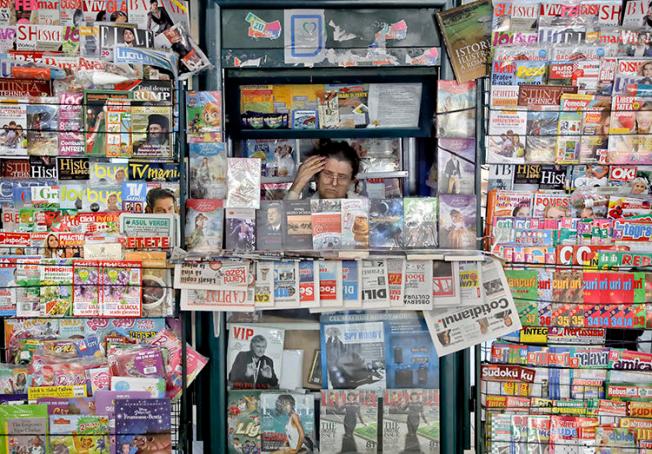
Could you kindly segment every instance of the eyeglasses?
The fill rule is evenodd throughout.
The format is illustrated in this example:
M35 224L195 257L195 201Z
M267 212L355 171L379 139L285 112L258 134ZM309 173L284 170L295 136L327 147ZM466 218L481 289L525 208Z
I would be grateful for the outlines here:
M327 183L331 184L340 185L344 185L349 183L351 179L351 176L343 174L338 174L325 170L321 172L321 176L325 179Z

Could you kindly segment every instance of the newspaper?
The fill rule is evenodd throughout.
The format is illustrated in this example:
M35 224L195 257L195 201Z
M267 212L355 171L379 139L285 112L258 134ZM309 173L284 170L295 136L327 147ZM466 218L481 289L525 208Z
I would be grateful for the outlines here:
M256 264L255 298L255 307L261 309L270 309L274 307L274 263L270 261L258 261Z
M428 311L433 309L432 269L432 260L408 260L406 264L404 280L404 307L407 309L415 309Z
M247 287L249 280L249 265L247 261L231 260L221 260L223 261L199 262L186 262L175 265L174 287L178 289L202 290L240 290Z
M406 260L402 258L389 258L387 261L387 266L390 308L394 310L402 310L404 307L404 279L406 267Z
M521 323L502 267L499 261L493 258L483 264L481 272L485 297L483 303L479 305L424 311L423 313L438 356L444 356L480 343L489 341L521 329Z
M114 50L114 57L113 62L116 64L130 64L147 65L156 67L162 69L171 73L175 79L178 78L178 55L172 52L142 48L137 48L121 46L116 46Z
M361 275L363 309L387 309L389 306L389 292L387 274L387 264L385 259L378 260L362 260Z
M161 33L156 36L155 41L156 48L169 49L177 54L179 67L178 70L180 80L185 80L202 71L212 67L211 63L199 46L195 43L187 32L183 24L179 23Z
M232 289L205 290L189 289L181 289L180 309L190 311L216 311L251 312L255 309L252 292L246 286L238 290Z
M482 290L481 263L477 262L460 262L459 266L460 288L461 305L466 306L471 306L481 304L483 299Z
M298 308L300 304L298 268L298 261L287 260L289 261L274 261L274 300L275 308Z

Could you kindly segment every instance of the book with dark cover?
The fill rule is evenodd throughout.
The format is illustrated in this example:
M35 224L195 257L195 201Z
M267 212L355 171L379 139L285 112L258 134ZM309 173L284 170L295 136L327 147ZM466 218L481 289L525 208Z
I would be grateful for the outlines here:
M117 438L117 451L121 452L122 446L126 445L135 446L137 440L146 443L147 449L142 447L143 451L151 450L157 452L171 452L172 447L171 432L171 404L169 399L117 399L115 403L115 427Z
M403 228L403 199L371 199L369 203L369 244L370 248L400 248Z
M226 211L225 223L226 249L229 250L243 252L250 252L255 250L256 236L255 209L247 208L227 208Z
M256 246L257 250L266 251L274 251L281 250L283 246L283 228L284 224L283 220L285 217L283 201L261 201L261 207L256 213Z
M312 237L312 232L311 209L310 200L284 200L285 214L285 223L283 247L289 250L313 250Z

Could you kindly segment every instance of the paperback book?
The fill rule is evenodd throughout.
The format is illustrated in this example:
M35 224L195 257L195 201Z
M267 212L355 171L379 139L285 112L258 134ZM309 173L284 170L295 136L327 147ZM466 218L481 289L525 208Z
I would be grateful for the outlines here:
M222 207L222 200L214 199L188 199L186 205L188 210L185 231L186 235L186 247L189 253L207 254L221 250L223 241L224 211Z
M313 250L312 238L311 200L284 200L285 213L284 236L283 245L284 249L302 251Z
M438 243L437 238L438 211L438 200L434 197L430 197L416 198L411 197L403 199L404 216L403 247L408 248L436 248Z
M312 240L312 248L317 251L324 250L332 251L341 248L342 232L341 207L341 201L338 199L332 199L316 200L310 200L311 208Z
M403 231L403 199L369 199L369 247L382 249L393 248L400 248Z
M256 224L255 222L256 210L248 208L227 208L225 211L225 229L226 233L225 246L227 250L239 252L253 252L256 248Z
M192 143L189 145L190 173L189 177L190 185L190 198L207 198L224 199L226 195L226 186L227 164L226 151L224 143Z
M263 251L278 251L282 249L283 243L284 207L282 201L262 201L260 209L256 211L256 249Z
M117 446L122 450L122 446L136 446L145 438L146 442L160 451L172 451L171 428L171 404L169 399L117 399L115 403L115 425Z
M441 248L460 249L474 249L476 242L476 207L477 201L474 195L460 195L442 194L439 198L439 245Z

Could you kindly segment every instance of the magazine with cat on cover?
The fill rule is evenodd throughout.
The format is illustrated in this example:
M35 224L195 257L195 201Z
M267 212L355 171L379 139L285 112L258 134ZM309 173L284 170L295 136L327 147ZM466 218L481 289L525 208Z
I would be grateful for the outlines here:
M290 452L298 452L310 454L316 451L317 447L314 429L315 424L314 399L313 394L303 394L284 392L269 392L261 394L260 402L261 424L261 446L263 452L277 452L286 450Z
M439 389L387 389L384 393L382 422L383 444L383 450L389 452L403 452L439 453L440 449L439 402Z
M437 238L438 211L438 201L436 197L408 197L403 199L404 213L403 247L408 248L436 248L438 243Z
M372 454L378 452L378 429L377 425L378 413L378 396L375 391L351 390L322 390L320 405L320 447L322 452L351 452Z
M186 250L191 253L206 254L218 251L222 249L222 242L224 219L224 210L222 207L222 200L212 199L188 199L186 203L187 209L187 217L185 230L186 236Z
M281 329L236 324L231 326L229 330L227 367L228 373L228 383L230 389L278 389L279 379L282 372L282 361L285 331Z
M260 391L249 390L245 391L240 391L230 390L227 394L228 404L227 402L228 444L228 454L239 454L246 452L253 454L260 453L261 448L260 425Z
M369 247L382 249L393 248L400 248L401 244L403 228L403 199L369 199Z
M226 147L224 143L191 143L189 146L190 173L189 177L191 198L211 198L224 199L226 195L226 186L227 166Z

